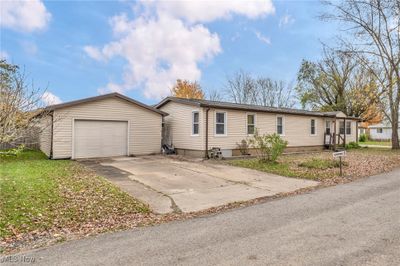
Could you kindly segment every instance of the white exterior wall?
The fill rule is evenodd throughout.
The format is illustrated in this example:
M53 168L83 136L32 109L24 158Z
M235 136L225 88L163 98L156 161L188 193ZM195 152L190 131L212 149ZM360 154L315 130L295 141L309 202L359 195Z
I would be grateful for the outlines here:
M115 97L80 104L73 106L55 110L54 113L53 139L53 158L69 158L73 157L72 151L73 139L73 129L74 119L105 120L128 121L129 139L129 155L143 155L147 154L160 153L161 145L161 136L162 116L157 113Z
M391 140L392 136L392 129L390 128L382 128L382 133L378 133L378 128L370 128L370 139L375 140Z
M247 114L255 114L256 118L256 127L260 135L261 134L268 134L277 133L276 124L277 116L282 116L284 126L282 138L288 141L288 147L317 146L322 146L324 139L324 123L325 119L320 117L314 117L294 115L284 115L262 112L256 112L236 110L210 109L209 114L209 148L214 147L219 147L223 149L236 149L241 140L250 138L253 136L247 134ZM215 134L215 113L220 111L227 113L227 132L226 136L220 136ZM311 135L311 119L315 119L316 123L316 135Z
M51 122L51 117L50 115L46 115L40 119L40 123L39 128L40 126L39 142L39 146L40 150L48 156L50 156L51 146L51 131L52 127Z
M205 150L205 139L204 135L205 129L205 124L201 122L205 120L205 113L203 112L203 108L197 107L195 106L172 102L167 103L159 109L161 110L169 114L169 115L164 118L164 123L166 127L169 127L170 139L175 148L193 150ZM195 136L192 135L192 115L193 111L198 111L200 124L199 125L199 134Z

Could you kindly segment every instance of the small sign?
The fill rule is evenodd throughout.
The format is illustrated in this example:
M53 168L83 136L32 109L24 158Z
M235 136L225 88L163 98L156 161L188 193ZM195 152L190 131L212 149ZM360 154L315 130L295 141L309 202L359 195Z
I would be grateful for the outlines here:
M346 151L340 151L338 152L334 152L333 154L333 158L344 157L346 156Z

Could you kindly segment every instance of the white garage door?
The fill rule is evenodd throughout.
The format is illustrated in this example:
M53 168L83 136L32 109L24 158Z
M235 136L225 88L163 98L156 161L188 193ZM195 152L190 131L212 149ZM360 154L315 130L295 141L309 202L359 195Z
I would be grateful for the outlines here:
M99 157L120 156L127 155L127 122L121 121L109 121L87 120L75 120L74 129L74 158L92 158Z

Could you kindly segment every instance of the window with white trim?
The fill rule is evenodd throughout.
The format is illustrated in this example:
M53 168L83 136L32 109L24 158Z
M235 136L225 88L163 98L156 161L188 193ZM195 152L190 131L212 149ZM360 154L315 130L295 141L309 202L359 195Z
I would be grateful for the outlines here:
M215 121L215 134L218 135L226 135L226 112L216 112Z
M198 135L199 133L199 113L198 111L194 111L193 113L192 111L192 135Z
M383 128L377 128L377 133L382 134L383 132Z
M346 133L347 135L351 135L351 121L346 121Z
M277 116L276 125L277 127L276 132L277 130L277 134L282 135L284 134L284 120L283 116Z
M312 135L316 135L316 121L315 119L311 119L310 122L310 134Z
M247 134L249 135L253 135L255 132L255 114L247 114Z

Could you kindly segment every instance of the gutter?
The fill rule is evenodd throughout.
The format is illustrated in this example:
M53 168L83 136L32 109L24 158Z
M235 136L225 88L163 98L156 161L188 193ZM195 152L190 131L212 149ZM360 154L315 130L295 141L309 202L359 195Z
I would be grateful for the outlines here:
M205 159L209 159L208 150L208 130L209 132L208 128L209 113L210 108L207 108L206 111L206 120L205 131L206 129L205 136Z

